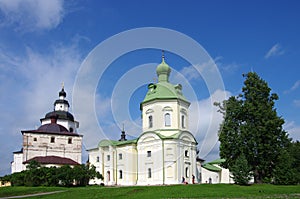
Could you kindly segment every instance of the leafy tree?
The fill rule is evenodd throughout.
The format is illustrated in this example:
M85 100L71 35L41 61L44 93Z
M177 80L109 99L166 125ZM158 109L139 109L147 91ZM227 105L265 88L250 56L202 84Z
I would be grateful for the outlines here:
M251 171L251 167L250 167L244 154L240 154L235 161L232 167L231 172L233 175L233 180L234 180L236 184L245 185L247 185L249 182L252 176Z
M240 95L236 97L232 97L224 101L222 105L220 103L216 103L219 107L220 112L223 113L224 120L219 129L220 153L221 158L226 158L224 165L227 168L232 169L234 164L240 155L243 153L253 173L255 183L270 182L272 179L275 166L278 162L281 151L287 146L290 141L288 138L287 134L282 127L284 120L278 116L274 106L276 101L279 97L275 94L270 94L271 90L266 82L259 77L256 73L252 72L245 75L246 79Z
M297 179L296 172L296 171L293 167L292 169L293 158L289 152L287 151L289 150L282 150L280 156L279 155L279 160L275 167L274 172L274 184L296 184L296 177Z
M58 178L62 186L66 186L69 187L73 185L74 179L72 168L68 165L64 165L58 169Z

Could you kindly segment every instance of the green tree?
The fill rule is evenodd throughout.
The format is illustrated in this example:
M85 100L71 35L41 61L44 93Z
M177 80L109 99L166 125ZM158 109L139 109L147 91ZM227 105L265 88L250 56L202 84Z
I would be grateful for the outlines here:
M219 130L220 152L220 157L226 159L224 166L227 168L232 169L234 163L240 154L244 154L253 174L255 183L270 182L273 176L275 166L278 162L281 151L287 146L290 141L288 138L287 134L282 127L284 120L278 116L274 106L276 101L279 97L275 94L271 94L271 90L266 82L253 72L251 72L245 75L246 79L240 95L236 97L232 97L220 104L215 104L219 106L219 107L224 119Z
M296 184L297 182L297 176L295 168L292 167L292 165L294 161L293 157L291 155L288 150L282 150L280 156L279 155L279 160L275 167L274 172L274 178L273 180L274 184Z
M250 167L244 154L240 154L235 161L232 166L231 172L233 176L233 180L234 180L236 184L245 185L247 185L249 182L252 176L251 171L251 167Z

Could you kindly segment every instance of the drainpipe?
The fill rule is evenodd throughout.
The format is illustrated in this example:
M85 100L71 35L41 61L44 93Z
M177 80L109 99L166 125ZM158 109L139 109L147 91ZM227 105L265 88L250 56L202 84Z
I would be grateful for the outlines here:
M116 171L116 176L115 174L116 178L116 183L115 184L117 185L118 178L118 174L117 163L117 148L116 151L116 155L115 153L116 163L116 167L115 165Z
M163 186L165 183L165 167L164 154L164 140L162 140L162 148L163 162Z

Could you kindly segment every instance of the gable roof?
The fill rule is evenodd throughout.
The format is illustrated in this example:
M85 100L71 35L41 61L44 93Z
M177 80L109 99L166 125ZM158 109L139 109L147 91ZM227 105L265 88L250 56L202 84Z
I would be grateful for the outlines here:
M32 161L36 161L41 164L50 164L67 165L80 165L79 163L71 159L57 156L37 156L24 162L22 163L27 164Z
M215 165L219 165L224 162L225 162L225 159L216 159L216 160L203 164L202 167L208 170L218 172L222 170L221 168L214 166Z

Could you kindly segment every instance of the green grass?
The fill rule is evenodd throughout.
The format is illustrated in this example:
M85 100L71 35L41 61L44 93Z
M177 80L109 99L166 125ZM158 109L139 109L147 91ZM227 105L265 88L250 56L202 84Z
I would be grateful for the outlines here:
M201 185L185 185L163 186L147 186L125 187L100 187L96 186L72 188L63 188L55 187L51 188L43 187L32 187L28 188L22 187L18 187L0 188L0 197L15 195L21 195L36 192L44 192L60 190L64 190L66 192L57 193L50 195L38 196L38 198L48 199L61 198L82 199L86 198L90 199L97 198L140 198L144 199L151 198L300 198L300 185L294 186L290 186L260 185L244 186L220 184L203 184ZM5 193L9 193L9 195L5 195Z

